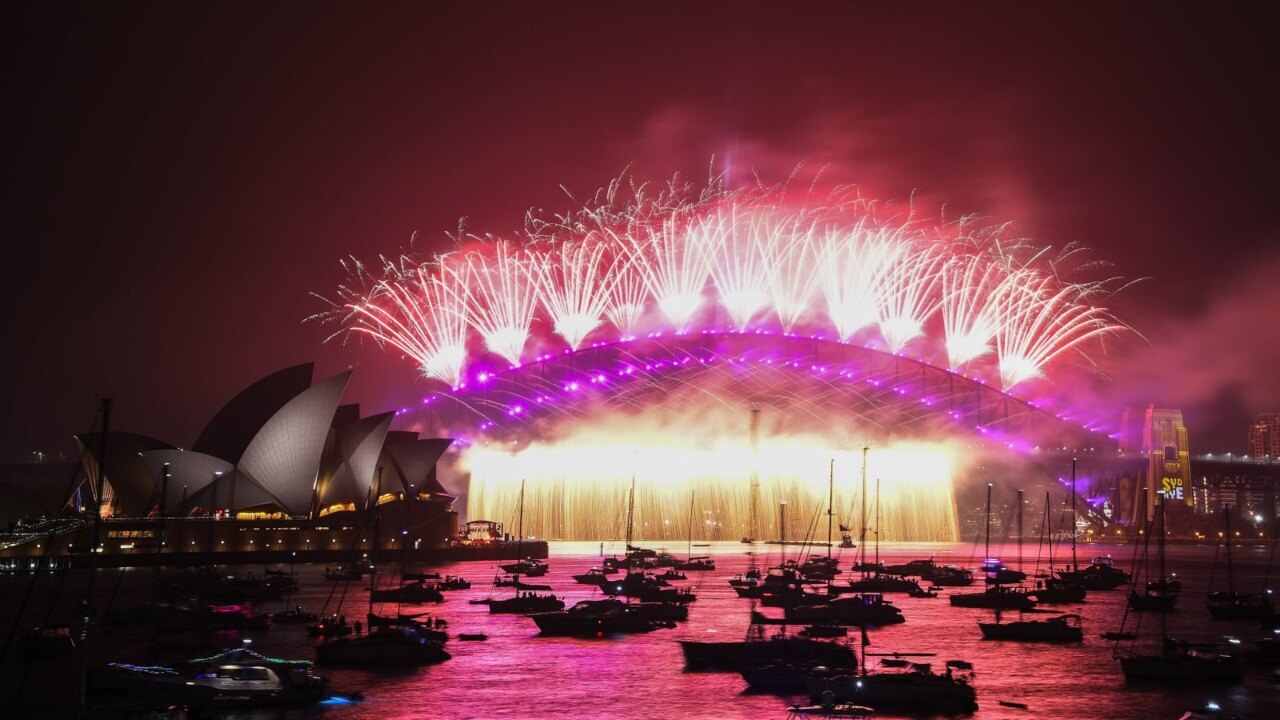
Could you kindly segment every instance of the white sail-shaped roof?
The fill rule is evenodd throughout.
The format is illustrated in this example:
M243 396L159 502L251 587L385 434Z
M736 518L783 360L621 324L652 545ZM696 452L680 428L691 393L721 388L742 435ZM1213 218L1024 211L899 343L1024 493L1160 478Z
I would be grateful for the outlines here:
M357 507L362 507L371 487L379 458L389 428L395 413L385 413L358 420L336 429L334 453L338 463L329 477L322 479L322 484L318 489L319 505L323 507L339 503L356 503ZM388 476L384 470L384 483Z
M155 481L157 504L162 480L160 476L164 464L169 463L169 477L168 486L165 496L165 511L170 512L179 510L184 497L191 498L206 487L216 477L229 474L234 467L232 463L210 455L189 450L171 449L143 451L141 456Z
M329 429L342 394L351 375L349 370L306 389L284 405L263 425L250 442L238 464L238 469L250 477L284 505L284 510L294 514L310 513L312 495L318 478L322 456Z

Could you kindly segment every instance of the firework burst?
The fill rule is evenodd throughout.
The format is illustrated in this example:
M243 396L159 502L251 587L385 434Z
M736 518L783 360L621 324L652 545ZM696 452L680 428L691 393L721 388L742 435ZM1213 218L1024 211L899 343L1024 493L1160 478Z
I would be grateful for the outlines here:
M785 186L727 190L715 176L703 186L675 180L660 188L615 181L570 212L545 217L531 211L522 232L503 238L462 237L456 253L419 262L406 255L372 273L357 262L345 264L351 277L321 318L342 324L333 337L366 336L411 356L424 376L457 385L468 361L467 328L473 329L488 351L519 366L538 316L574 351L609 325L625 339L663 319L679 333L693 330L708 302L718 302L734 331L769 330L775 316L778 331L834 332L843 343L860 334L895 355L933 338L944 351L950 368L993 372L1006 390L1044 375L1046 367L1069 351L1084 353L1087 344L1129 329L1095 301L1106 296L1108 281L1066 280L1062 269L1074 262L1077 272L1095 267L1075 261L1081 249L1073 244L1053 258L1025 241L1002 241L1004 226L979 226L971 217L949 226L931 227L911 215L888 216L849 188L818 198L811 192L797 197Z

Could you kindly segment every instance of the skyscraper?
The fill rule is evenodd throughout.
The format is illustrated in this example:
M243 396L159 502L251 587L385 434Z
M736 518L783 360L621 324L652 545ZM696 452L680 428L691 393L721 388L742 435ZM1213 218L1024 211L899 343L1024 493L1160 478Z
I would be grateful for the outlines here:
M1252 457L1262 458L1268 456L1274 458L1280 457L1280 413L1272 412L1257 414L1249 430L1249 452Z

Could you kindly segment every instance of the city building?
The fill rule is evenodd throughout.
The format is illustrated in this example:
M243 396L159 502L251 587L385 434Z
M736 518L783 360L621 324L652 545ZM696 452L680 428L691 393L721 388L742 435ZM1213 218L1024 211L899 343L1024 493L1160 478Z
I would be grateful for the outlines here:
M1271 412L1257 414L1249 429L1249 452L1253 457L1262 458L1280 458L1280 413Z

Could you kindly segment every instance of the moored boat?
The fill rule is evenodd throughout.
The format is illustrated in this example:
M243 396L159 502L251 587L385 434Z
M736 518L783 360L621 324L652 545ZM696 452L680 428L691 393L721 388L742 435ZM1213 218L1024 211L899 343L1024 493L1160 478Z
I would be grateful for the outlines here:
M95 694L105 700L109 697L112 704L123 704L134 708L183 706L198 707L258 707L314 704L326 698L326 680L312 672L310 661L270 658L243 646L172 666L142 666L123 663L110 663L105 673L95 677Z
M367 635L356 637L346 637L328 641L316 647L316 661L322 664L364 666L399 666L433 664L451 659L450 654L445 651L441 642L430 638L413 628L405 626L391 626L372 629Z
M1039 642L1079 642L1084 640L1079 615L1063 615L1045 620L1022 620L1005 623L978 623L984 638L994 640L1009 640Z

